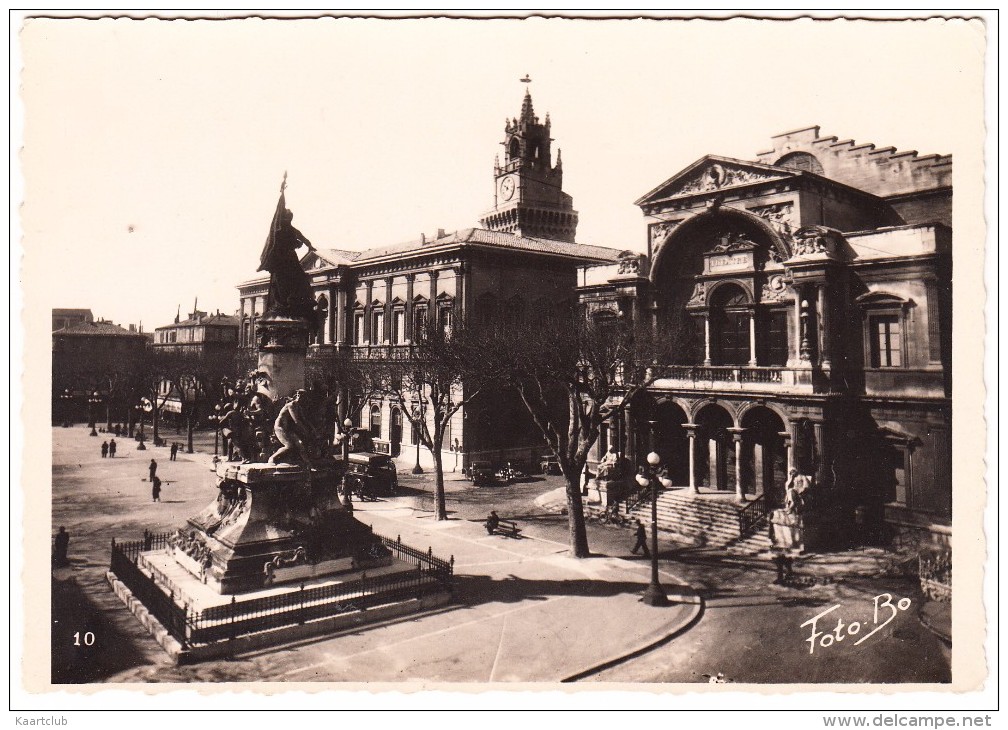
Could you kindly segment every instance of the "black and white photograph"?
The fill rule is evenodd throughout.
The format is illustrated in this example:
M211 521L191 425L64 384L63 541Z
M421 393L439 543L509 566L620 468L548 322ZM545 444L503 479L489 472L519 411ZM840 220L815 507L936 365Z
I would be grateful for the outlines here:
M985 18L500 17L76 16L34 13L12 23L21 54L10 75L20 108L23 199L12 198L12 274L24 301L11 313L25 356L11 367L23 401L11 424L24 443L12 496L21 511L11 578L22 657L12 655L26 706L98 708L107 692L146 694L150 708L181 709L172 694L184 690L195 704L241 687L222 707L275 709L293 687L339 704L351 689L370 708L457 694L459 706L518 709L558 691L557 707L725 711L724 691L736 707L805 709L815 728L898 710L915 721L944 708L960 728L975 722L953 703L997 680L997 660L984 645L997 630L997 603L983 597L993 540L984 401L985 135L984 64L991 31ZM992 707L990 696L974 695L969 707Z

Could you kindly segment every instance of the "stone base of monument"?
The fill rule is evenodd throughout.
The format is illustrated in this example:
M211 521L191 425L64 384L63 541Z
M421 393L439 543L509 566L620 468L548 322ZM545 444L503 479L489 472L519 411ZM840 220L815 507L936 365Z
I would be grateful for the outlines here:
M220 594L238 594L288 582L309 580L356 569L366 569L388 564L391 558L369 527L360 522L341 504L338 488L340 470L333 460L322 460L308 465L251 463L218 465L219 497L188 521L188 527L180 530L173 540L174 556L179 565Z
M347 571L333 577L309 579L297 584L277 585L236 596L222 595L184 568L169 548L140 553L136 565L143 576L151 578L138 590L137 577L111 571L106 576L115 592L176 664L190 663L284 644L313 636L328 635L374 623L388 621L446 605L451 599L451 590L406 561L395 559L387 565L366 571ZM415 589L404 593L404 585L410 585Z

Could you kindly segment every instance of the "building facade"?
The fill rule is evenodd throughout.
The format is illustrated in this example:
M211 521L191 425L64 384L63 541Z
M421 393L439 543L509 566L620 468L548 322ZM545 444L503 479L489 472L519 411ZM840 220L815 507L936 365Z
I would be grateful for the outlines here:
M625 450L648 448L648 421L654 423L656 446L677 482L698 491L734 492L740 501L763 495L769 504L779 504L790 468L814 477L816 501L831 506L837 520L854 519L927 541L947 541L951 522L951 370L952 162L950 156L926 155L820 136L817 126L773 137L773 147L750 161L707 155L636 200L647 221L647 259L582 270L578 295L592 317L610 316L621 310L652 318L659 331L678 332L686 343L678 360L665 364L643 400L613 434Z
M561 303L575 303L578 267L616 261L618 251L574 242L577 220L570 196L563 192L561 163L552 161L549 118L541 123L533 110L531 95L526 92L520 116L507 123L505 130L505 163L494 163L495 205L480 221L485 227L443 231L408 242L359 251L320 247L302 260L316 297L317 321L311 339L309 360L334 355L365 360L397 348L406 352L423 323L434 321L446 329L458 318L501 310L542 309ZM496 393L459 410L445 436L445 466L462 468L474 457L506 458L511 452L523 453L526 461L543 442L519 402ZM429 464L430 456L418 447L408 419L386 400L377 397L351 418L374 435L380 448L411 464L414 458ZM269 277L260 277L240 284L240 344L249 350L255 347L258 320L264 313Z
M215 313L208 313L195 308L184 320L177 314L173 323L155 329L153 341L151 346L155 353L178 353L188 356L216 361L212 367L230 375L234 373L239 340L239 319L235 316L222 314L219 310ZM182 415L184 403L192 401L194 384L175 383L166 378L161 381L159 392L159 401L163 401L162 411L176 416Z
M103 319L95 321L78 317L76 322L52 332L52 399L53 419L64 423L94 418L129 421L131 388L136 374L136 365L141 361L151 338L132 324L125 328ZM57 317L56 313L68 310L53 310L54 322ZM90 310L69 310L74 312L87 312L90 316Z

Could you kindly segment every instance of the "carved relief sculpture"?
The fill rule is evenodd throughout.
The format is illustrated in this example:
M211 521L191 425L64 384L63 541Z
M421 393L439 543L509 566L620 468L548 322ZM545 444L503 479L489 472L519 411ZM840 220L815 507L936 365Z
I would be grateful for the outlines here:
M763 284L761 295L761 302L767 303L774 302L780 302L790 298L787 288L788 283L784 276L776 274L769 277L769 280Z
M681 188L673 193L673 196L684 195L708 192L728 187L738 186L775 178L775 176L763 174L748 170L735 168L726 168L718 163L709 167L700 175L684 184Z
M831 256L836 255L838 241L841 237L837 231L823 226L806 226L795 232L794 239L793 255L797 256L825 254Z
M665 222L652 225L650 230L652 251L657 251L667 240L678 223L676 222Z
M696 282L692 293L687 305L690 306L704 306L706 301L706 284L703 282Z

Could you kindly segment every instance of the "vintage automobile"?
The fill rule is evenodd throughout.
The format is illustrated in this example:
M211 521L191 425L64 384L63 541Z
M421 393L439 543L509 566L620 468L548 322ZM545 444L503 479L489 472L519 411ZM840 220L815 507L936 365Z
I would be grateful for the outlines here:
M347 473L347 479L354 494L362 500L373 500L383 496L394 496L398 487L396 465L389 455L372 453L350 453L348 458Z
M475 486L479 487L486 486L491 486L497 482L497 478L493 466L490 462L480 461L472 463L469 469L469 477Z
M542 457L539 464L541 473L545 475L558 475L562 473L558 459L554 456L550 454Z

